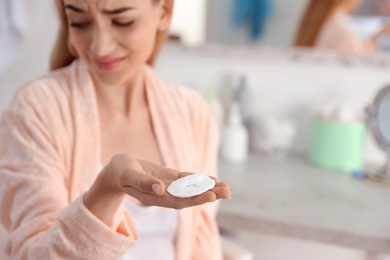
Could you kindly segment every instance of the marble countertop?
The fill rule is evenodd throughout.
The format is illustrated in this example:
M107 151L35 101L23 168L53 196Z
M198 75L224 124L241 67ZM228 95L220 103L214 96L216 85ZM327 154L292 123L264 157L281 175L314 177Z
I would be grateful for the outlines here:
M284 159L278 159L264 158L260 155L251 155L248 161L243 164L237 164L219 163L220 180L230 183L233 196L231 200L222 201L218 217L220 227L228 229L236 229L290 237L333 244L362 249L369 252L382 253L390 253L390 186L369 181L355 179L347 174L324 170L312 165L303 158L295 157Z

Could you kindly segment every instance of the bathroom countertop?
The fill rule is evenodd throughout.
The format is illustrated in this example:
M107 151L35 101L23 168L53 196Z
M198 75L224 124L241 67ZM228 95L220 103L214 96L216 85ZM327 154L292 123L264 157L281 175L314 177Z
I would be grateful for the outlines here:
M218 217L218 223L221 228L249 231L327 243L356 248L377 254L390 253L390 186L369 181L355 179L344 173L329 171L316 167L303 158L293 157L282 159L263 158L259 155L251 155L248 161L242 164L219 163L220 180L230 183L233 196L231 200L222 201Z

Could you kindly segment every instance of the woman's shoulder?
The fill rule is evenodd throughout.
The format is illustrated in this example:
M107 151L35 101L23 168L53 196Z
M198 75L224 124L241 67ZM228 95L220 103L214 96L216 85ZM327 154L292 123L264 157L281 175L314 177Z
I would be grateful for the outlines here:
M45 75L31 81L21 86L16 93L16 97L34 96L38 96L43 95L47 98L54 95L54 96L59 95L69 94L69 77L71 68L69 66L48 73Z
M340 51L346 51L351 52L362 51L364 48L364 43L353 30L346 25L341 24L336 26L327 26L320 34L316 43L316 46L320 48L329 49Z
M70 98L72 91L71 87L74 80L74 76L77 71L77 62L57 70L51 71L46 74L28 82L25 84L20 86L14 95L9 105L10 107L22 104L29 107L35 108L37 107L54 109L56 108L60 109L69 107Z
M70 91L68 81L69 83L69 67L65 67L65 68L50 72L47 74L31 81L23 85L18 89L9 103L6 107L3 114L10 113L16 113L20 115L34 113L43 116L49 113L52 114L57 114L62 113L62 110L69 106L69 101Z
M348 20L346 14L337 11L333 14L330 17L325 23L320 31L317 43L318 47L336 47L344 42L346 37L350 37L351 34L354 34L353 28L349 25Z

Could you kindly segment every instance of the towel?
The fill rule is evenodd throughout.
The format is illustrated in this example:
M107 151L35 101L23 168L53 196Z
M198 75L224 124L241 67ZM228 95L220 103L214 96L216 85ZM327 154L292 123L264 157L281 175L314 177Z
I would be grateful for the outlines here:
M240 25L244 23L249 24L251 36L251 40L255 41L261 39L264 33L265 29L266 23L271 16L273 5L272 0L235 0L235 3L233 4L232 17L234 25Z

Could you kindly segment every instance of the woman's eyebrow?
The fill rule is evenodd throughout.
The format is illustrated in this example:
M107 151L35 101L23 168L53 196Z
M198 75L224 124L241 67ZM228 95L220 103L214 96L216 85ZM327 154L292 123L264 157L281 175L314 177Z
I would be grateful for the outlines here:
M132 7L122 7L120 8L119 8L111 10L103 10L102 13L105 14L110 15L114 15L122 13L127 11L135 9Z
M66 4L68 5L65 5L65 9L68 9L78 13L86 13L86 10L83 9L70 4Z

